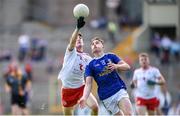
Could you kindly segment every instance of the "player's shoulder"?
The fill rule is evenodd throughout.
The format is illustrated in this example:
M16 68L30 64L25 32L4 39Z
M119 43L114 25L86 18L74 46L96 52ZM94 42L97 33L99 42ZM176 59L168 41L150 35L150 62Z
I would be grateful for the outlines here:
M89 62L87 66L90 68L95 67L93 66L97 63L95 63L96 59L92 58Z
M89 64L94 62L95 61L97 60L94 58L92 58L90 62L89 63Z
M141 72L143 70L140 68L138 68L133 71L136 73Z
M85 52L81 53L83 57L89 61L93 60L92 59L92 58L89 53L83 53Z
M155 70L153 71L159 70L157 67L151 66L150 65L150 70Z
M80 54L90 57L91 57L89 53L84 52Z
M117 55L111 52L108 52L107 54L106 52L104 56L106 56L110 58L117 57Z
M115 56L117 54L110 52L108 52L104 55Z

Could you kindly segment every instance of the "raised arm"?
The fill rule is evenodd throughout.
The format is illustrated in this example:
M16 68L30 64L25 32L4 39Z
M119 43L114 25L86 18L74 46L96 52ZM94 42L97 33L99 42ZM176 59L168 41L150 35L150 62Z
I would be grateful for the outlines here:
M75 48L76 40L77 39L79 30L76 28L73 33L70 39L68 47L68 50L71 51Z
M76 41L77 39L80 28L82 28L85 24L84 18L83 17L79 17L77 20L77 23L76 28L73 33L70 39L70 41L68 46L68 50L71 51L75 48Z

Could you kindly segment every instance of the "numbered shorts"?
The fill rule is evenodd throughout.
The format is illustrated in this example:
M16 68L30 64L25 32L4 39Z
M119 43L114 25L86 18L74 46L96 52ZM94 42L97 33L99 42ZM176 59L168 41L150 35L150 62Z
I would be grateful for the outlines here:
M119 112L120 110L118 105L119 101L123 98L129 98L129 96L126 90L124 89L119 90L116 94L115 94L108 98L102 101L102 102L106 109L114 115L115 114Z
M61 91L61 97L62 105L65 107L71 107L77 104L78 100L82 97L84 88L84 85L78 88L73 89L75 88L70 89L72 88L62 88Z

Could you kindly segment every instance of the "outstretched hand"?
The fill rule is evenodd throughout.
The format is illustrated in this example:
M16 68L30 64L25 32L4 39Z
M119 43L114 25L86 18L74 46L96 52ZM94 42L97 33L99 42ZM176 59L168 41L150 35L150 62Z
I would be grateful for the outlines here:
M77 27L78 29L82 28L85 24L84 17L79 17L77 20Z
M82 110L85 106L86 104L86 102L84 98L83 98L81 98L78 102L79 105Z

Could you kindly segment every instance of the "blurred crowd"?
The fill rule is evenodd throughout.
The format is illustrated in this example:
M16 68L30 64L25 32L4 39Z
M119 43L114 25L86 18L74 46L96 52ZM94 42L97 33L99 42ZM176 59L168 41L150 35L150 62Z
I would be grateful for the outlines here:
M21 114L27 115L31 112L29 111L30 107L29 105L31 101L32 92L33 72L33 63L31 62L37 62L45 60L46 56L47 46L47 42L46 40L39 37L31 37L27 34L21 34L17 40L18 50L17 54L7 49L5 49L1 50L0 55L0 61L4 64L2 68L4 68L2 72L1 77L3 77L4 82L6 82L1 85L5 87L0 88L0 92L2 93L5 91L3 90L4 88L7 95L10 95L11 113L13 115L23 115ZM1 95L0 97L0 115L1 113L2 115L5 110L6 109L3 109L5 104L2 104L1 99ZM47 68L52 67L52 65L48 65Z
M180 43L178 38L171 38L167 35L166 34L162 35L159 34L161 33L155 32L153 35L153 36L151 40L151 50L159 59L161 64L168 64L172 61L174 61L174 60L178 62L180 57Z
M30 36L26 34L21 34L23 35L20 35L18 40L19 46L19 50L18 57L19 61L23 61L26 58L30 59L34 61L40 61L44 59L46 54L47 46L47 42L46 40L39 37L35 37L31 38Z
M17 60L12 60L4 70L3 73L3 77L5 82L4 86L5 90L10 96L11 109L12 115L23 115L21 114L28 115L29 113L29 112L27 104L29 103L31 94L32 82L32 78L33 76L32 71L32 67L30 63L31 62L25 62L24 64L20 65Z

